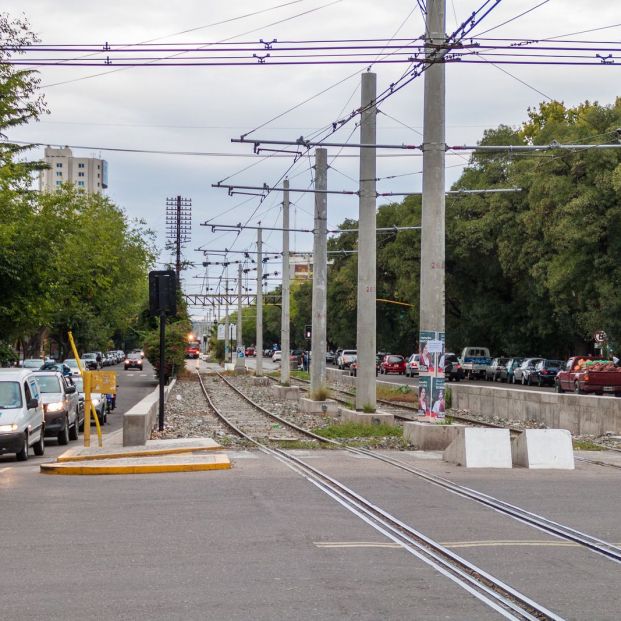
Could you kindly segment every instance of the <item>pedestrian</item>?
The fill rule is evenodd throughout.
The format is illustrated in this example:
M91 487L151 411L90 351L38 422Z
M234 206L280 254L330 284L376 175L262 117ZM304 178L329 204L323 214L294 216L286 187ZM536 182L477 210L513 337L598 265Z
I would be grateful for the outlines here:
M304 371L308 371L308 361L309 363L308 357L308 353L305 351L304 350L302 357L303 369Z

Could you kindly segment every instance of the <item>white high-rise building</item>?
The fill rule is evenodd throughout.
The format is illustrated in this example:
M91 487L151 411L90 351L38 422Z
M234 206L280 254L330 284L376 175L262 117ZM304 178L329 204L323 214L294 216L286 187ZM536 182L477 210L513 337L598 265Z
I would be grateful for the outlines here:
M99 193L108 187L107 162L102 159L92 158L74 157L69 147L59 148L45 147L44 160L51 167L40 172L39 185L40 191L52 192L60 188L62 184L70 182L74 184L78 189L88 193Z

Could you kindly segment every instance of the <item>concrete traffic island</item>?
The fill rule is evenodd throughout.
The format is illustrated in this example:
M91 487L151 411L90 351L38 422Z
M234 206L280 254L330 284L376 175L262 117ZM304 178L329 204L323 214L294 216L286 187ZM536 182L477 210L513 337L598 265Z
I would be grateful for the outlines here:
M303 397L304 398L300 398L300 410L305 413L322 414L336 414L338 410L337 402L331 399L322 400L315 400Z
M339 407L338 406L337 415L342 422L352 422L361 424L376 425L383 424L394 425L394 416L390 413L379 411L369 413L361 411L352 410L347 408Z
M151 440L144 446L124 447L112 442L103 448L73 448L59 456L55 462L40 465L40 472L48 474L75 475L141 474L167 472L183 472L230 469L231 464L227 455L213 452L223 448L210 438L189 438L191 439Z
M275 385L270 388L273 396L281 401L298 401L300 397L300 390L298 386L291 386Z

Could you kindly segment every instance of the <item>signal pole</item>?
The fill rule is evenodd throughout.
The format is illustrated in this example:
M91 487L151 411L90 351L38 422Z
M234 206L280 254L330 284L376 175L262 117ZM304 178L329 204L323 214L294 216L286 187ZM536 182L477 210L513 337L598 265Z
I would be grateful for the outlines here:
M235 368L245 368L245 351L244 356L240 356L240 352L243 352L244 348L242 334L242 311L243 313L242 304L242 264L238 263L238 307L237 322L236 345L237 353L235 360Z
M428 372L421 370L419 381L419 394L425 389L427 398L425 414L430 414L432 401L436 399L438 392L444 388L444 378L443 369L438 370L439 357L443 355L445 331L445 119L445 65L442 59L437 63L440 47L446 43L445 24L446 0L428 0L426 24L426 57L431 60L424 76L423 180L420 297L419 352L427 347L435 362Z
M257 353L256 360L256 368L255 372L257 377L262 376L263 371L262 367L263 351L263 300L262 283L263 279L262 258L262 228L257 229L257 286L256 309L256 349Z
M327 193L327 149L318 147L315 151L315 189L319 191L315 196L314 240L313 249L312 321L310 377L311 383L311 398L315 399L318 390L325 385L326 367L326 317L327 295Z
M288 386L290 382L290 364L289 360L290 342L290 307L289 292L290 288L289 239L289 182L286 178L283 182L283 254L281 295L282 299L281 320L281 350L282 354L281 361L281 385Z
M362 410L366 407L375 410L376 404L376 244L376 148L360 148L359 235L358 242L357 327L357 356L358 364L356 386L356 410ZM360 140L361 144L376 144L376 75L368 72L361 75L361 107L363 111L361 117Z
M225 340L225 363L229 362L229 357L228 357L230 346L230 339L229 310L229 300L228 296L229 286L228 276L225 281Z

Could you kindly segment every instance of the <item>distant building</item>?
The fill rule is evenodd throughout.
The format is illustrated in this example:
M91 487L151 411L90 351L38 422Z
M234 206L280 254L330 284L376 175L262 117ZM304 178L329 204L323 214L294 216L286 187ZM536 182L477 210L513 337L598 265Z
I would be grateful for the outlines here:
M69 147L59 148L45 147L44 160L50 168L41 171L39 179L39 191L52 192L58 189L64 183L73 183L78 189L88 193L100 193L108 187L107 162L101 159L94 158L74 157Z
M298 253L290 257L290 280L312 280L313 264L312 253Z

